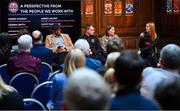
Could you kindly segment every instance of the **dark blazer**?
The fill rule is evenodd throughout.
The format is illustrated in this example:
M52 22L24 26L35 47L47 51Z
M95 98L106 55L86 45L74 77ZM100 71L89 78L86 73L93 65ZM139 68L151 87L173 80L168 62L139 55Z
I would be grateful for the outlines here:
M85 35L80 36L79 39L86 39L88 42L90 46L91 52L92 50L93 55L95 55L99 52L103 50L100 43L98 38L95 36L88 36L84 34Z
M52 58L53 54L52 49L51 51L48 47L47 49L43 44L34 44L32 50L31 48L31 53L32 55L41 59L41 61L45 62L51 65L52 63Z
M34 74L38 77L40 75L41 65L41 60L38 58L33 56L29 53L26 53L24 52L17 55L13 56L12 55L9 59L7 64L8 72L8 73L11 78L16 74L22 72L29 72Z
M106 59L106 55L103 50L100 43L99 39L95 36L88 36L84 34L85 35L80 36L79 39L83 39L87 40L90 46L91 52L92 50L92 56L91 54L92 57L97 59L101 61L103 63L104 63Z

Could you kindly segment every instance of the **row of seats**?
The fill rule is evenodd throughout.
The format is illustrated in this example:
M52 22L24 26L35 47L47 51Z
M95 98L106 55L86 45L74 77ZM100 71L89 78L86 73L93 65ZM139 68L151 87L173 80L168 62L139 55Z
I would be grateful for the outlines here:
M52 72L52 67L47 63L46 62L42 62L41 71L40 77L38 79L40 83L47 81L48 78L53 71ZM10 77L8 76L7 69L7 64L4 64L0 66L0 73L4 81L8 84L10 80Z
M59 70L52 73L52 69L50 65L44 62L42 62L41 77L38 79L34 74L26 72L19 73L15 75L12 79L9 80L9 77L7 73L7 65L5 64L1 65L0 68L0 73L2 77L6 83L9 83L10 87L11 85L13 89L18 92L22 95L24 99L23 100L25 108L26 109L32 110L31 108L39 109L44 110L45 107L50 97L50 93L52 86L52 81L51 81L55 74L59 73Z
M25 110L31 110L35 109L42 110L47 110L47 108L45 107L47 103L50 98L50 93L52 86L52 81L47 81L40 84L37 78L37 77L32 74L24 72L22 73L20 73L13 77L11 81L10 82L10 86L15 92L19 92L23 97L24 107Z
M39 83L39 82L36 76L33 75L29 73L23 72L24 73L20 73L13 77L10 82L9 85L15 88L18 92L22 94L23 98L30 98L28 97L34 98L38 100L45 106L48 101L50 97L50 93L52 86L52 81L47 81L40 84Z
M46 106L47 103L50 98L50 93L52 86L52 81L47 81L40 84L39 83L39 82L36 76L32 75L33 74L23 72L23 73L18 74L12 78L9 84L23 96L23 98L32 98L37 100L44 106Z
M42 102L41 98L39 102L39 100L38 100L34 98L24 98L23 101L24 106L24 110L40 110L47 111L47 108L44 106L46 105L44 105L40 102L41 100ZM10 86L13 90L13 91L18 93L18 92L14 87ZM36 87L36 90L32 93L36 93L38 91L39 93L40 90L37 90L38 89L39 89L38 87L37 89ZM40 87L43 85L39 86L41 85L38 86ZM43 88L40 88L41 90Z

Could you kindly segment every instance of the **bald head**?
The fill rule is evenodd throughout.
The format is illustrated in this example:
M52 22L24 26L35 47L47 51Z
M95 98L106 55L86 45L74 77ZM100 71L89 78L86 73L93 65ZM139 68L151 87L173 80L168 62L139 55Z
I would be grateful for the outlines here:
M34 42L38 42L43 40L43 38L42 33L38 30L36 30L32 32L32 35Z

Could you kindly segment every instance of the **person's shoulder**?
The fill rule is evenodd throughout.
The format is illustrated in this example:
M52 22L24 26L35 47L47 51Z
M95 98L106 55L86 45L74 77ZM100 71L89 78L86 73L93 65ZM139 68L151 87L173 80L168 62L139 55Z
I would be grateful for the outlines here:
M40 51L50 54L54 52L50 49L46 47L42 47L39 51Z
M51 38L56 36L54 34L50 34L45 37L47 38Z
M65 74L63 73L59 73L57 74L53 77L53 81L66 81L67 78Z
M85 34L83 34L79 36L79 39L84 39L85 38Z
M103 39L107 38L106 34L105 36L104 34L101 38Z
M61 36L69 36L69 34L65 33L61 33Z
M69 34L61 33L61 36L64 38L70 38Z
M116 33L114 36L115 37L120 38Z
M41 63L41 59L32 55L29 55L29 59L35 62Z
M8 60L11 61L18 59L19 55L20 54L15 54L11 56L10 56Z
M147 76L153 73L155 70L153 67L146 67L143 71L143 76Z
M145 107L147 108L145 109L155 110L159 110L160 109L158 105L153 101L143 96L139 96L141 97L141 100L143 104L141 104Z

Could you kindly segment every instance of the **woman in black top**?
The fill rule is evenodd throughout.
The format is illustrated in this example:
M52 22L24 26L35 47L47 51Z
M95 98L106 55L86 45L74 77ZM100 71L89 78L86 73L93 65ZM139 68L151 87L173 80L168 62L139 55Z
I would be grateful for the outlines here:
M158 61L154 59L157 59L155 58L156 54L155 51L155 47L157 43L159 38L156 33L155 26L154 22L148 22L146 25L146 32L141 33L140 36L139 49L137 53L140 55L151 65L155 64L155 65L157 64L153 62L157 62Z

